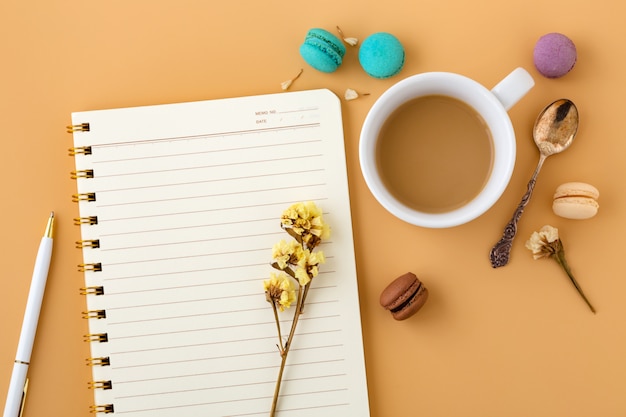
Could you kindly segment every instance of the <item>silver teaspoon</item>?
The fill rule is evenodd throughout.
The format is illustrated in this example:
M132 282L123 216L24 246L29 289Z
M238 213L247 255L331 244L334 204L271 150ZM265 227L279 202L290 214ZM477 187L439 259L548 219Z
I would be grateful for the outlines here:
M574 103L566 99L559 99L547 106L539 115L535 123L533 131L533 137L540 153L539 162L527 186L527 190L509 222L505 227L501 238L490 251L490 259L493 268L505 266L509 261L512 244L517 232L517 224L532 195L538 174L548 156L562 152L570 146L576 134L579 120L578 111Z

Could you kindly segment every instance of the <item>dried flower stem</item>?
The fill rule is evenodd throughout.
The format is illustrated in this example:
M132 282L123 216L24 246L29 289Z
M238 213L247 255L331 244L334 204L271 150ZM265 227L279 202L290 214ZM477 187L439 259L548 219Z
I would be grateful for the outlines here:
M285 349L284 350L281 328L276 305L272 302L273 313L274 311L274 316L277 328L277 332L279 341L279 350L282 357Z
M556 254L552 255L557 262L564 270L573 284L576 289L590 309L595 315L596 311L590 302L585 295L582 289L579 285L571 272L571 270L565 258L564 250L560 250Z
M292 342L298 322L299 317L302 313L302 312L306 290L310 286L308 285L303 288L301 285L298 292L298 297L290 331L286 342L284 348L281 348L281 362L276 382L274 394L270 413L270 417L274 417L275 415L283 375L287 358ZM276 313L275 317L279 331L280 336L280 326L277 315ZM282 347L282 340L281 345Z
M304 289L303 297L302 298L302 302L300 308L300 313L301 315L304 311L304 303L308 293L310 286L311 285L306 285Z

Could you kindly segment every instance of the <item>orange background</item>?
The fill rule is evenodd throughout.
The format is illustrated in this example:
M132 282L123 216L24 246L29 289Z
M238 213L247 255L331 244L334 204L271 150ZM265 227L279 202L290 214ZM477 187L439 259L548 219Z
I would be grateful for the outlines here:
M626 281L622 272L626 166L626 143L623 130L626 27L623 22L626 6L614 0L579 1L575 0L484 0L479 7L465 0L385 1L319 0L315 2L172 0L49 1L5 0L0 3L0 111L2 150L0 168L2 207L0 219L0 402L4 404L36 251L50 210L57 216L55 249L32 361L30 390L24 416L84 416L93 400L87 386L91 371L84 363L89 347L81 340L88 324L81 317L85 299L77 293L83 278L75 269L82 257L73 242L79 239L79 229L71 224L78 211L70 198L76 184L68 177L74 162L66 153L73 140L65 131L72 111L176 102L279 92L280 83L305 68L291 90L328 88L341 96L347 87L370 95L342 103L371 412L376 417L404 415L439 416L626 416L626 302ZM361 175L357 153L360 128L370 106L385 89L408 75L435 70L460 72L491 88L517 65L528 69L537 81L534 89L510 111L518 138L518 157L511 183L502 198L489 212L469 224L441 231L410 226L392 217L373 199ZM549 158L540 175L533 199L522 218L510 265L494 271L487 256L518 203L539 157L530 135L534 119L543 106L563 96L576 102L582 120L574 145L563 154ZM334 74L319 73L304 64L297 51L308 28L321 27L334 32L338 24L346 35L361 39L377 31L391 32L404 43L407 55L405 69L393 79L379 80L368 77L358 65L357 49L349 48L343 66ZM415 272L429 288L432 296L419 314L404 322L396 322L377 304L380 291L395 277L407 271ZM534 69L531 51L540 35L554 31L568 35L577 45L579 59L573 71L561 79L545 79ZM599 312L591 314L555 261L534 261L523 242L545 223L559 228L575 276ZM599 216L585 221L564 220L551 213L551 196L557 185L569 181L587 181L601 190Z

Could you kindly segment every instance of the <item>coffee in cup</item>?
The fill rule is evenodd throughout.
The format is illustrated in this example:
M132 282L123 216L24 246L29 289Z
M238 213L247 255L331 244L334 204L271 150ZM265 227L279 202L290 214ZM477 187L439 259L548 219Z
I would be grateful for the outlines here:
M402 105L391 114L382 127L379 135L376 153L378 167L382 181L396 199L405 205L427 213L440 213L455 210L475 198L485 185L491 172L493 157L493 145L490 131L481 116L468 105L453 97L441 95L429 95L410 100Z
M529 91L534 84L531 76L521 67L510 74L491 91L471 79L457 74L440 72L419 74L401 81L382 94L367 115L361 134L360 151L361 168L368 186L376 198L388 211L407 222L424 227L451 227L470 221L487 211L501 195L510 180L515 161L515 136L507 110Z

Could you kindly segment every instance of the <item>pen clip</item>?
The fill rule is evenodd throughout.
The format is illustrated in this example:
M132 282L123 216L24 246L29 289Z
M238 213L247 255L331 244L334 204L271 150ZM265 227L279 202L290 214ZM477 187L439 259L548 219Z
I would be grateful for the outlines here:
M22 417L27 394L28 390L29 380L27 377L25 380L22 396L18 414L18 417Z

